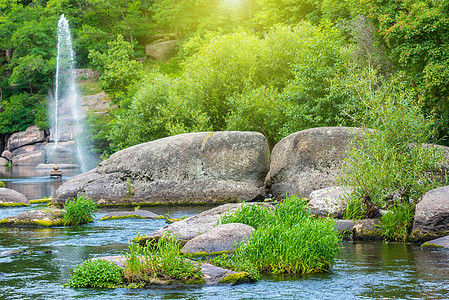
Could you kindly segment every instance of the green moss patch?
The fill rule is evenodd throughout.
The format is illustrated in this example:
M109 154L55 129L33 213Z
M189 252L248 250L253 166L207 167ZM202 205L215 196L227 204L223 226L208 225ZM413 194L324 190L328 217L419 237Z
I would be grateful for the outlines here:
M437 248L445 248L444 246L438 245L434 243L426 242L424 243L419 247Z
M29 200L29 203L32 204L47 203L51 202L52 198L50 197L51 198L47 198L37 199Z
M237 272L239 273L234 273L226 276L219 281L220 284L229 284L233 285L235 284L251 282L252 281L249 276L249 273L245 272Z
M10 202L0 202L0 207L16 207L29 206L31 205L27 203L23 203L17 202L18 203Z

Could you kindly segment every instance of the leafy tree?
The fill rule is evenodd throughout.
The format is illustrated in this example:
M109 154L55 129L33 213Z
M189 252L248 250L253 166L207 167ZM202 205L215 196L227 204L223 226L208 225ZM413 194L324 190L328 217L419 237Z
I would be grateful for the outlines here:
M115 103L120 103L120 99L123 99L133 84L139 80L142 76L143 69L142 64L137 61L132 59L133 53L133 47L132 43L125 41L122 35L118 35L117 39L108 43L108 51L103 53L94 50L90 52L89 57L94 65L95 65L100 69L101 73L100 79L102 87L107 93L113 97Z
M0 114L0 133L11 133L23 131L28 127L35 124L36 114L41 128L46 129L46 116L42 112L42 107L45 107L43 103L46 100L40 95L30 95L23 93L25 94L13 95L9 99L5 99L0 103L3 110Z
M387 1L367 0L368 11L371 18L379 28L379 33L387 45L394 63L402 70L406 71L412 81L420 87L425 112L430 116L434 117L440 130L440 137L446 134L449 128L449 116L447 112L449 106L448 91L449 74L446 67L449 63L449 8L448 1L407 0L403 1Z

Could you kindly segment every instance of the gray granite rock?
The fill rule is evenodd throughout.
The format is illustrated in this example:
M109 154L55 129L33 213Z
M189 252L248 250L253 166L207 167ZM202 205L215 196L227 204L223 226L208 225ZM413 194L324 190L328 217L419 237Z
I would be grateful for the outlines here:
M25 205L29 205L29 202L27 198L22 194L14 190L6 188L0 188L0 206L12 206L16 205L18 206Z
M352 189L339 186L334 186L323 189L317 190L312 192L309 197L309 208L311 212L318 215L329 216L336 218L340 218L344 215L346 207L346 202L344 201L344 197L352 193Z
M18 148L23 146L37 143L46 141L46 136L44 131L40 129L35 125L29 127L23 132L17 132L11 135L7 141L6 150L12 151Z
M416 205L414 221L412 232L414 239L419 240L428 240L439 237L444 236L449 234L449 186L445 186L427 192L422 197L421 201Z
M265 197L264 179L268 171L270 155L267 140L262 134L253 132L210 132L182 134L134 146L115 153L108 159L100 163L99 167L86 173L73 177L67 181L56 191L53 202L62 202L79 194L84 194L94 199L99 205L179 204L209 204L261 200Z
M249 239L251 235L255 230L253 227L245 224L235 223L230 223L228 224L222 224L215 227L209 231L198 236L188 241L182 249L182 252L188 254L201 253L205 253L209 254L229 251L233 251L236 249L236 245L244 241Z
M287 195L297 195L301 197L308 197L312 191L336 185L340 169L351 141L358 129L354 128L336 127L325 127L321 128L313 128L291 134L280 141L274 147L271 155L270 176L272 195L283 198Z

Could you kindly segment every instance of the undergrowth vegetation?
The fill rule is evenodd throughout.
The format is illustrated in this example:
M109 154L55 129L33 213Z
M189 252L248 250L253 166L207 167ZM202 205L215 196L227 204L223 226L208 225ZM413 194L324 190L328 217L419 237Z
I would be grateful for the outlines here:
M316 219L310 216L307 206L307 202L303 199L295 196L291 196L273 208L269 206L261 206L248 204L244 205L231 215L222 216L221 223L242 223L253 226L256 230L249 240L236 250L235 255L229 258L235 264L249 264L255 266L258 271L274 273L312 273L328 271L334 263L334 259L340 248L339 243L341 239L335 229L333 220L329 218L321 219Z
M186 283L198 283L202 278L202 273L199 267L181 256L179 243L175 235L168 233L160 238L158 242L148 243L144 246L140 246L138 243L130 242L126 256L126 266L124 276L127 283L149 283L153 280L177 280Z
M69 199L65 202L64 206L65 212L63 219L64 225L77 225L89 223L93 221L93 214L97 211L97 207L95 202L90 198L86 196L82 195L73 199Z
M123 283L123 269L119 267L115 264L111 262L104 260L99 259L97 260L88 260L79 265L74 269L68 282L67 286L71 287L90 288L94 288L115 287Z

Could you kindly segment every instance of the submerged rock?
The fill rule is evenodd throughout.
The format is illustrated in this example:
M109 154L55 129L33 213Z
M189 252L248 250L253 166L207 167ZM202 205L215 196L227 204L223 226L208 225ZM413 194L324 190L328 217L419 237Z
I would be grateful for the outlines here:
M237 245L244 241L249 239L251 235L255 230L253 227L245 224L235 223L231 223L227 224L222 224L215 227L209 231L198 236L192 239L185 244L181 251L186 254L216 254L223 252L234 251Z
M112 212L108 213L105 215L100 219L101 221L108 220L122 219L129 218L150 219L154 219L152 220L163 218L162 216L152 213L154 212L143 210L137 210L133 211L124 211Z
M230 132L206 132L182 134L134 146L115 153L108 159L102 162L96 169L69 179L56 191L53 201L62 203L68 198L73 198L82 193L92 198L100 205L134 205L157 204L209 204L261 200L265 198L264 179L268 171L270 155L267 140L262 134L254 132Z
M47 227L58 226L63 225L64 210L58 209L49 209L47 210L32 210L23 212L16 216L4 218L5 219L0 220L0 227Z
M339 218L343 217L346 208L346 204L344 201L344 197L352 193L352 189L339 186L330 187L323 189L317 190L312 192L309 197L309 207L311 212L318 215L326 216L330 216L335 218Z
M0 188L0 207L3 206L26 206L30 205L30 204L27 198L22 194L14 190L6 188Z
M429 191L422 196L422 200L415 206L415 214L412 235L413 239L418 240L429 240L449 234L449 186L445 186Z
M340 168L346 155L346 151L349 149L351 140L358 129L354 128L336 127L324 127L322 128L313 128L294 133L284 138L275 145L272 151L270 169L270 179L272 194L278 197L284 198L288 195L296 195L302 197L308 197L312 191L321 189L335 185L339 174Z

